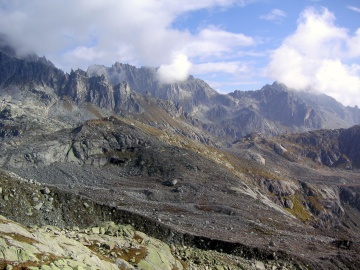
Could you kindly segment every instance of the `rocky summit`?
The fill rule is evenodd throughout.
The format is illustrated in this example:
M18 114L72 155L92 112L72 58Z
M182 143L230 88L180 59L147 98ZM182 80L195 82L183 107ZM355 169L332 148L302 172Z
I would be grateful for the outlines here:
M64 73L44 57L33 55L19 57L8 47L0 53L0 269L275 269L360 269L360 111L358 107L345 107L329 96L291 90L277 81L256 91L236 91L227 95L219 94L204 82L191 76L183 82L164 84L157 79L156 68L145 67L139 68L117 62L111 67L95 65L87 69Z

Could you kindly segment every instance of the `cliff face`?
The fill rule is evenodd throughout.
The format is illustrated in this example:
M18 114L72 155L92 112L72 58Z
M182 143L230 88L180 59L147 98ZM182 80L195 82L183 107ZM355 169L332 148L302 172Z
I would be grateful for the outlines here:
M7 87L13 85L24 85L28 84L46 86L57 88L60 83L61 85L64 74L61 70L55 68L53 64L44 58L41 58L35 55L27 57L23 59L18 59L0 51L0 87Z
M314 162L329 167L333 167L349 169L360 169L359 162L360 157L359 152L360 148L360 144L359 140L360 136L360 126L354 126L348 129L324 130L312 131L305 133L286 135L281 136L279 142L284 148L288 149L291 154L294 158L299 157L305 157L310 159Z
M128 83L122 82L115 85L111 84L103 75L95 77L88 77L84 71L79 70L73 71L65 77L65 82L61 87L61 96L66 96L68 97L77 104L81 104L85 102L93 104L102 109L114 112L119 112L124 107L125 107L129 100L131 95L131 91Z
M192 113L198 109L196 108L202 104L207 104L211 102L213 97L220 95L203 81L195 78L191 76L183 82L179 82L171 84L163 84L158 79L155 68L144 67L138 68L127 64L115 63L112 67L107 68L103 66L95 65L88 68L87 73L90 77L94 77L102 75L114 85L126 81L129 85L130 89L141 94L149 94L157 98L170 100L176 104L180 104L188 113Z

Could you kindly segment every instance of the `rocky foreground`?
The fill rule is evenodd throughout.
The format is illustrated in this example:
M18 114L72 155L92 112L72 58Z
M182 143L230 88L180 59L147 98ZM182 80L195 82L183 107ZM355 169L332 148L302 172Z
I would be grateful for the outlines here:
M118 224L113 221L99 221L102 217L107 218L106 208L101 211L98 206L87 200L67 194L62 194L55 189L43 186L38 183L25 181L16 178L11 174L2 173L1 178L0 201L2 212L9 216L14 215L26 224L35 223L39 225L24 226L3 216L0 216L0 269L133 269L167 269L171 270L190 269L308 269L303 266L282 260L270 260L248 259L216 251L199 249L193 246L187 246L178 242L166 243L137 230L131 225ZM73 224L66 226L40 225L52 216L58 216L57 224ZM78 219L88 223L94 218L93 226L81 227L76 225L76 214ZM68 201L69 207L64 211L62 198ZM16 209L14 205L22 206Z
M76 227L63 229L54 226L32 227L25 227L0 215L0 248L1 254L0 269L78 269L167 269L171 270L192 269L297 269L293 266L283 262L263 262L255 260L248 260L235 256L213 251L205 251L185 246L169 245L134 229L131 225L120 225L113 222L103 222L95 227L80 229Z

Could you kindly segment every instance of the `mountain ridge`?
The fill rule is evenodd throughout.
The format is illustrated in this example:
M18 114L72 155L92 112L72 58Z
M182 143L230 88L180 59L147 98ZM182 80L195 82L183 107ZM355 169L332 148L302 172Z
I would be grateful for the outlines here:
M1 72L0 85L4 88L19 85L26 85L30 80L34 87L50 87L55 95L59 98L70 97L71 102L78 104L89 102L105 110L110 114L124 113L124 107L135 116L144 113L142 106L135 98L136 94L143 96L151 96L155 99L161 99L173 104L174 110L170 113L181 114L197 127L209 133L214 137L234 141L253 132L261 132L267 135L276 135L291 132L297 132L325 128L346 128L360 123L360 109L356 107L345 107L335 100L327 96L289 90L285 85L275 82L271 85L265 85L262 89L254 91L235 91L226 95L219 94L204 82L191 76L185 81L172 84L162 84L156 77L156 69L145 67L137 68L127 64L116 63L110 68L97 65L90 66L87 71L77 70L66 74L55 67L44 58L31 57L26 60L14 58L1 52L0 65Z

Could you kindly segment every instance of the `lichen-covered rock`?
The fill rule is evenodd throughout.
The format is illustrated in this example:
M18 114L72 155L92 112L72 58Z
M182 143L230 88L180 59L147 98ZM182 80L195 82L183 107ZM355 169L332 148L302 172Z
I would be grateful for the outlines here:
M47 226L39 228L26 228L4 217L0 216L0 259L6 260L8 265L19 265L31 263L28 269L43 269L47 270L64 269L106 269L110 270L115 269L134 269L134 265L137 265L138 269L182 269L182 265L173 255L168 245L141 232L136 231L129 225L119 225L112 222L103 222L89 229L85 229L75 228L75 230L66 229L62 230L54 226Z
M136 236L139 238L142 238L143 242L146 243L147 253L146 257L139 262L138 265L139 268L145 270L151 270L162 269L166 270L179 269L183 269L181 263L177 260L175 258L171 252L170 247L166 244L158 240L151 238L140 232L136 232Z

